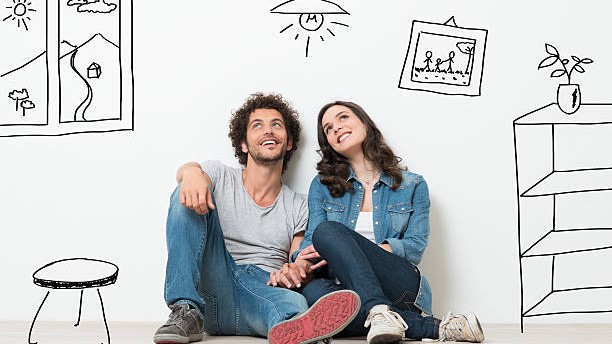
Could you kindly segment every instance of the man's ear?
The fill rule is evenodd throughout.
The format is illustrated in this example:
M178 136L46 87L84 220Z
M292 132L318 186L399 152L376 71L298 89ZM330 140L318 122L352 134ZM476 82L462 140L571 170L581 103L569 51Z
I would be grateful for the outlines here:
M243 153L248 153L248 148L245 141L244 140L241 144L241 149Z
M293 145L293 140L290 139L289 141L288 139L287 148L286 150L289 151L292 149Z

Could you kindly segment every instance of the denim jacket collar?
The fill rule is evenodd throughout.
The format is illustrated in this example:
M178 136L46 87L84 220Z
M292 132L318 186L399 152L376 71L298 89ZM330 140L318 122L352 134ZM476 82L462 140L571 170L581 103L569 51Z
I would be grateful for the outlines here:
M394 181L392 177L385 173L381 171L381 174L379 180L384 183L388 186L391 187L394 183ZM347 180L348 181L358 181L357 177L354 171L350 165L349 166L349 174Z

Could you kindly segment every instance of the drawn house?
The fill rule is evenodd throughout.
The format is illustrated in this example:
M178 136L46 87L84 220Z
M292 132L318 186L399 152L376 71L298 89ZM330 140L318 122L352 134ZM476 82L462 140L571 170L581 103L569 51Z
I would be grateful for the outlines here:
M90 66L89 66L87 70L87 74L88 78L99 78L101 74L101 66L95 62L92 62Z

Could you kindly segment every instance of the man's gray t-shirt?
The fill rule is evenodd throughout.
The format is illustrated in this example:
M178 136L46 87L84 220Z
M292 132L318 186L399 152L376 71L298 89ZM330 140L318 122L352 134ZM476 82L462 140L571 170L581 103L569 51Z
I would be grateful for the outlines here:
M306 230L308 217L307 199L305 195L296 193L283 184L281 190L274 203L267 207L259 207L245 190L242 179L242 169L229 167L217 161L206 161L201 164L202 169L212 180L212 189L221 227L225 238L226 247L237 264L253 264L267 271L279 269L283 264L287 262L291 243L295 234Z

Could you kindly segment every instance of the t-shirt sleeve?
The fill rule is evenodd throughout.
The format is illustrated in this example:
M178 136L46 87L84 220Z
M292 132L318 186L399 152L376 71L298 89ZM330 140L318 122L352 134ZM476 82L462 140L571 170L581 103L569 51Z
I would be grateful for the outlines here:
M202 169L210 178L212 182L211 188L214 190L217 185L219 185L223 175L225 166L220 161L214 160L208 160L200 163Z
M294 229L293 235L296 235L298 233L306 231L308 223L308 205L306 196L301 194L297 194L297 202L296 208L298 211L296 214L296 226Z

